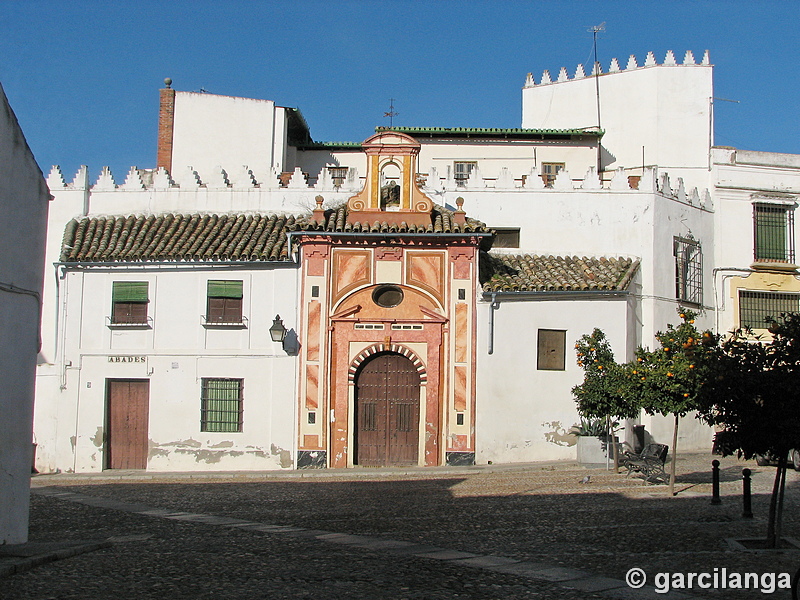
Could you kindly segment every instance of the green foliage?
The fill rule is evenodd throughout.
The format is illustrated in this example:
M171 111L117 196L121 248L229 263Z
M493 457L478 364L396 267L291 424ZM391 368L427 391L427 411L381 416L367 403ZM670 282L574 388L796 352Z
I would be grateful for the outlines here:
M579 424L572 426L569 432L570 433L578 436L595 437L607 436L607 424L606 419L601 418L593 419L587 419L581 418ZM615 421L611 422L611 429L616 428L619 424Z
M601 330L596 328L593 332L582 336L575 345L578 365L584 369L584 382L571 389L578 406L578 411L583 417L603 419L607 417L624 418L632 418L638 415L639 407L625 380L622 367L615 362L613 352L605 335Z
M689 310L680 310L679 315L682 322L676 327L670 324L665 331L656 333L656 338L660 346L652 351L641 347L636 351L636 359L623 366L624 376L631 393L638 398L639 405L649 414L655 414L684 416L689 412L697 409L704 383L708 376L715 354L718 337L707 331L701 334L694 325L696 313Z
M715 347L713 367L708 374L708 384L703 388L701 415L706 422L720 429L716 437L717 448L727 455L736 453L749 459L756 454L771 454L775 456L786 456L790 449L800 447L800 314L789 313L774 322L770 328L772 340L755 340L740 329Z

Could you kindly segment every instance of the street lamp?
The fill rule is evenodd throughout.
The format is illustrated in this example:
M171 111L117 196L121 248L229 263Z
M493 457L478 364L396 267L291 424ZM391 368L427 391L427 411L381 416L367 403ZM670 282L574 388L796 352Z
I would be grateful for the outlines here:
M280 317L280 315L276 315L272 325L269 330L271 338L273 342L282 342L285 338L287 331Z

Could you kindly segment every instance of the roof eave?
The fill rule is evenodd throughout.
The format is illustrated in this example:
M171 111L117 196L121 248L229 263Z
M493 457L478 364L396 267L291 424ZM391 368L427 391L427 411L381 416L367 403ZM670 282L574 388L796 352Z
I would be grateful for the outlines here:
M631 295L630 291L626 289L624 290L565 290L543 291L482 291L482 298L487 301L496 302L500 301L551 300L560 300L564 299L577 300L583 300L617 298L626 298Z

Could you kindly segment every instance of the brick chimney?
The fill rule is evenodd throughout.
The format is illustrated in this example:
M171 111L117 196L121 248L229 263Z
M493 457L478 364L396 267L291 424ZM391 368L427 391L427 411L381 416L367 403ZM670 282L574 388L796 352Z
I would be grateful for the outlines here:
M162 167L171 173L172 169L173 132L174 120L175 90L171 89L172 80L167 77L164 81L166 87L160 90L159 122L157 148L157 167Z

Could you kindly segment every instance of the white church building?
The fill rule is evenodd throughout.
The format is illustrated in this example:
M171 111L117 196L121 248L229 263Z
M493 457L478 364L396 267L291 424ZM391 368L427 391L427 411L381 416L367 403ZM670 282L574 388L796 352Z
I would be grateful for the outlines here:
M575 459L575 439L567 431L579 419L570 389L583 379L571 347L580 336L599 326L608 335L618 360L629 359L686 306L700 312L698 326L722 332L743 324L759 328L766 315L800 308L800 289L794 257L794 211L800 187L800 156L717 148L713 143L713 69L707 52L699 61L688 51L679 63L671 51L659 63L651 52L644 60L612 61L608 71L529 75L522 90L522 120L520 129L380 127L363 143L315 142L300 111L267 101L173 90L169 80L161 91L157 165L116 177L105 167L96 180L83 168L68 182L57 166L47 177L51 193L41 355L36 388L35 431L40 472L145 469L155 471L296 469L407 465L432 466ZM688 416L681 428L679 450L710 450L711 430ZM670 443L672 420L642 415L641 422L654 439Z

